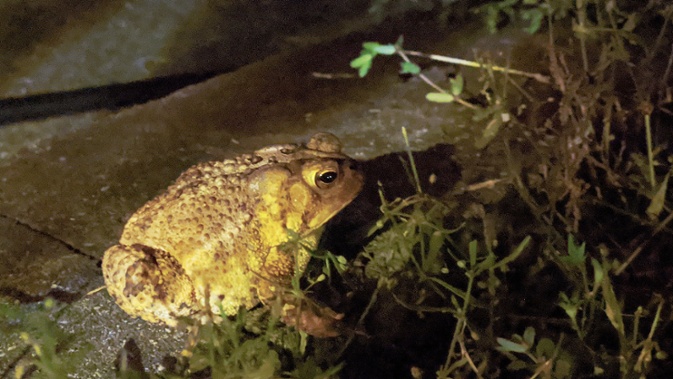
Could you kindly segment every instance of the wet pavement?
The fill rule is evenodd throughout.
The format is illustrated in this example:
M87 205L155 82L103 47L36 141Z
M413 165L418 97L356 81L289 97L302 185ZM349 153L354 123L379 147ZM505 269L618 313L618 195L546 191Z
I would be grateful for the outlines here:
M181 347L182 334L127 317L113 302L104 290L87 296L88 292L103 285L99 262L104 250L115 243L127 218L141 205L165 188L186 168L199 161L229 157L270 144L304 141L316 131L329 131L339 136L345 146L345 153L362 160L405 149L400 128L408 128L413 150L425 150L440 141L455 143L472 140L469 115L457 106L428 103L423 97L429 89L420 80L399 78L397 59L381 59L366 79L347 78L325 79L314 74L354 74L347 63L358 55L362 41L392 42L404 33L407 47L470 58L474 46L498 51L515 47L522 35L516 30L489 37L478 22L453 30L417 15L400 20L386 20L379 26L323 42L285 49L262 60L180 90L161 99L117 111L104 110L9 125L0 130L0 280L0 299L32 312L47 295L59 300L58 324L75 338L68 346L69 352L86 351L84 361L76 367L76 377L111 377L113 357L128 338L135 338L148 365L157 369L162 356ZM11 321L3 326L0 347L0 374L12 378L11 368L25 353L18 334L21 328ZM429 68L427 74L442 79L450 69Z

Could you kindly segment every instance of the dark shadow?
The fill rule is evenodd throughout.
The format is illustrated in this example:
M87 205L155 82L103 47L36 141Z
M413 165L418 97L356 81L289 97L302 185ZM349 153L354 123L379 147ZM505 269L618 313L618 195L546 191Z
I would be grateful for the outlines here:
M350 259L366 245L369 240L366 235L368 231L382 215L380 210L381 202L378 189L382 190L387 201L391 201L397 198L405 198L416 194L416 189L411 174L408 155L405 151L388 154L360 163L361 169L365 176L365 183L362 191L357 198L329 222L322 242L326 248L336 254L343 255ZM440 197L449 192L460 179L460 166L452 159L455 149L452 145L440 144L427 150L413 153L414 159L423 191L430 196ZM410 175L405 178L405 172Z
M204 73L202 74L189 74L161 77L121 84L115 84L75 90L35 95L17 98L0 99L0 127L7 124L23 121L34 120L59 115L64 115L100 109L116 110L128 106L145 103L145 102L163 97L183 87L203 81L215 75L214 73Z
M354 281L333 276L329 284L314 287L314 293L320 301L333 302L330 306L345 313L346 332L335 339L315 339L316 354L343 348L351 335L356 334L345 350L341 360L346 363L339 376L346 378L378 378L411 377L412 366L432 375L445 358L455 321L450 314L437 312L426 312L422 316L416 311L403 307L394 297L391 292L383 288L376 290L376 281L359 278ZM387 201L411 196L417 193L412 177L404 178L405 172L410 172L407 152L395 152L360 163L366 177L364 189L358 197L328 224L322 245L335 254L344 255L351 262L370 240L367 236L367 232L381 216L379 188L381 188ZM413 156L424 193L436 197L448 196L460 178L460 166L453 160L454 146L441 144L420 152L414 152ZM376 292L376 299L362 324L357 323ZM357 283L357 288L352 287L352 283Z

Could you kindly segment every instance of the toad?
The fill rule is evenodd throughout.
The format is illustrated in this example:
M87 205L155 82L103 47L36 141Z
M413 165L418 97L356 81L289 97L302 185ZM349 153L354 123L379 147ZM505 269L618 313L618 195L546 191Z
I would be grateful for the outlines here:
M111 247L104 254L102 268L107 290L121 308L130 315L151 322L175 326L182 317L200 320L222 314L235 315L241 307L249 308L275 297L288 287L293 276L303 271L310 257L310 251L315 250L326 222L353 200L362 188L363 178L356 168L353 160L341 153L341 143L333 134L320 133L313 136L306 145L287 144L270 146L229 160L204 162L187 169L167 190L137 210L127 222L118 244Z

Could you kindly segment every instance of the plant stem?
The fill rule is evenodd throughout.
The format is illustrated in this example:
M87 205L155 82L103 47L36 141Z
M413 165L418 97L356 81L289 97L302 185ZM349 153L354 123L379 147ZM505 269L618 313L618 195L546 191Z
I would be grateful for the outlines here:
M653 237L666 228L666 227L673 219L673 213L671 213L650 233L649 237L644 240L629 256L619 268L615 271L615 275L620 275L635 259L644 249Z
M586 20L586 5L584 0L578 0L576 1L578 24L577 28L573 27L573 29L578 29L574 32L577 32L580 43L580 47L582 58L584 72L587 73L589 72L588 61L585 39L587 31L585 22Z
M669 55L668 63L667 64L663 78L661 82L662 89L664 89L671 71L671 67L673 66L673 43L671 46L671 52Z
M655 189L656 185L656 182L654 170L654 166L653 151L651 129L650 119L650 115L651 114L647 113L643 116L645 117L646 139L647 146L648 166L648 174L650 182L652 189Z
M406 145L406 149L410 162L411 169L413 174L416 187L417 194L422 194L422 190L415 162L411 151L406 129L405 127L402 127L402 132Z
M456 316L457 321L452 338L445 363L440 369L440 371L445 371L449 369L451 365L452 357L456 344L463 335L464 337L464 330L467 324L466 323L467 313L469 305L471 292L474 282L476 271L467 272L468 282L466 293L469 295L465 297L462 309L460 311Z

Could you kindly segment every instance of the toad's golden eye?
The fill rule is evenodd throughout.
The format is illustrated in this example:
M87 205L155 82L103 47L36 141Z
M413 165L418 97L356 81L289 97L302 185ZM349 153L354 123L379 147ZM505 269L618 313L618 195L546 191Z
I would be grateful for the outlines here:
M334 182L335 182L338 176L337 171L328 170L326 171L320 172L316 174L315 183L317 187L322 189L327 188Z

